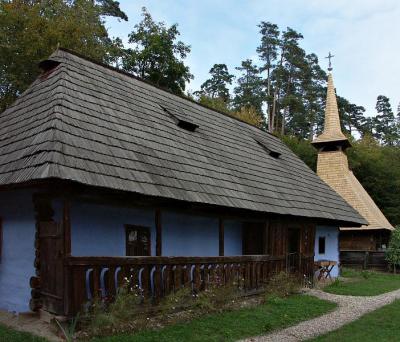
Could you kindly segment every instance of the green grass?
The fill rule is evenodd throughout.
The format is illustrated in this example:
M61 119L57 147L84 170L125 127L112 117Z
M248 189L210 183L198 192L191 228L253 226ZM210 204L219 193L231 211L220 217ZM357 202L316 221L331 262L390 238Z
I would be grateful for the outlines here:
M9 328L2 325L0 325L0 341L9 342L44 342L48 341L43 338L34 336L30 334L23 332L19 332Z
M305 295L295 295L285 299L275 298L268 303L251 308L245 308L233 311L207 315L186 323L181 323L165 327L159 330L149 330L131 335L116 335L109 337L97 338L92 340L92 342L146 342L155 341L160 342L189 341L194 342L205 341L209 342L214 341L235 341L242 338L264 334L274 330L283 328L311 318L319 316L335 308L336 304Z
M348 269L344 269L342 272L342 276L345 280L337 280L324 288L324 291L335 294L360 296L372 296L395 290L400 288L400 275L395 274L367 271L360 271Z
M363 316L359 319L342 327L334 332L321 336L312 340L316 342L334 342L338 341L345 342L370 342L400 341L400 300L395 301L395 302Z

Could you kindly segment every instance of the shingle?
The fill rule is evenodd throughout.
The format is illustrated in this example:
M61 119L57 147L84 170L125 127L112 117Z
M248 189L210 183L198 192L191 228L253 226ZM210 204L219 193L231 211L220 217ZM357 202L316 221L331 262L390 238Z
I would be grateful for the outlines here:
M272 213L336 220L357 224L365 223L358 213L320 179L277 138L252 126L152 86L135 78L60 49L49 58L61 62L48 78L36 81L19 99L16 103L0 115L0 185L50 177L72 180L85 184L186 201ZM193 133L179 127L164 109L199 126ZM271 157L261 145L280 154L279 158Z

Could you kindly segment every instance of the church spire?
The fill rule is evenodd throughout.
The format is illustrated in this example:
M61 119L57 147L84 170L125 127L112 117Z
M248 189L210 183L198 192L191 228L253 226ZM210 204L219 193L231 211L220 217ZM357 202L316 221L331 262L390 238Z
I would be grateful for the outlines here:
M327 93L325 113L324 129L322 134L316 137L312 143L317 147L322 147L325 145L334 145L347 147L351 145L341 129L339 114L332 73L330 71L328 75ZM329 69L332 70L331 63Z

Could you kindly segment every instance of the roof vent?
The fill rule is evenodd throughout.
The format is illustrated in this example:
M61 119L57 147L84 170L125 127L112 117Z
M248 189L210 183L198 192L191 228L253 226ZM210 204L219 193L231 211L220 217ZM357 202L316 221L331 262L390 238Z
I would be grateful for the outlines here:
M48 77L60 63L60 62L52 60L44 60L40 62L38 66L42 70L42 74L40 76L41 79L44 79Z
M281 153L278 151L274 150L269 147L263 142L257 139L254 139L260 147L261 147L272 157L276 159L280 157Z
M199 126L193 122L190 118L179 109L174 108L163 104L164 105L160 105L165 112L173 119L177 126L188 131L194 132Z

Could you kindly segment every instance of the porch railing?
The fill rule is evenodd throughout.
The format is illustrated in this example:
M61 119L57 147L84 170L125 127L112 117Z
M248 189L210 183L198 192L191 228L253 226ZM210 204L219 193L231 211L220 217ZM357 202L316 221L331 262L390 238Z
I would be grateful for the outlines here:
M190 286L196 291L204 290L213 283L224 285L234 283L247 291L255 290L265 285L271 276L282 271L293 271L287 269L287 256L274 257L265 255L247 256L199 257L68 257L65 264L66 268L66 314L71 315L76 313L82 309L82 305L96 297L112 299L118 289L124 282L125 278L130 280L130 285L136 285L141 288L145 297L157 299L162 297L185 286ZM301 255L299 259L299 267L296 271L301 277L305 276L312 279L313 267L313 256L307 256Z

